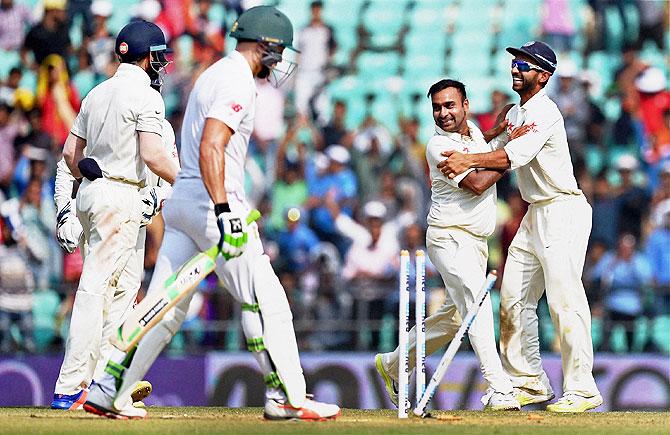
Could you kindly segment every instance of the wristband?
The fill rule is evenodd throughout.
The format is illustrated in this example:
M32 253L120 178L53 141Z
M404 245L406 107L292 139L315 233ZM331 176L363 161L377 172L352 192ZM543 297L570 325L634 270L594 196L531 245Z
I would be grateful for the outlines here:
M217 217L221 214L225 212L231 212L231 210L228 203L226 202L224 203L218 203L214 205L214 210Z

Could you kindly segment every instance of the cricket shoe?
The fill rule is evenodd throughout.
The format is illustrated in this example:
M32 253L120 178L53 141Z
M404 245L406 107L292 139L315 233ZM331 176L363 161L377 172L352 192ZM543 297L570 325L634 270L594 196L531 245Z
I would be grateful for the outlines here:
M112 419L119 419L123 420L132 419L145 419L148 413L145 409L136 407L131 405L123 409L116 409L114 406L114 399L111 395L106 393L99 384L93 383L90 388L88 398L83 407L86 412Z
M89 390L85 388L77 393L71 395L59 394L54 394L53 400L50 405L51 409L64 410L76 410L81 409L87 398Z
M585 397L570 393L566 393L555 403L547 406L546 410L551 412L562 413L575 413L584 412L588 410L596 408L602 404L603 400L600 394L590 397Z
M264 418L270 420L300 420L323 421L336 418L342 413L338 405L324 403L313 400L309 394L301 408L297 408L290 405L286 399L267 399L265 404L264 413Z
M513 392L514 396L518 401L521 407L528 405L533 404L543 403L553 399L555 396L552 390L546 391L541 391L529 388L521 387L514 387Z
M392 403L397 407L398 405L398 390L396 382L393 380L385 368L383 364L383 358L382 354L377 354L375 357L375 366L377 371L382 378L384 382L387 393Z
M486 394L481 400L484 405L486 411L519 411L521 407L513 392L507 394L489 389Z
M133 402L133 406L143 408L145 407L143 400L151 394L152 390L152 384L149 382L144 380L138 382L132 392L131 397Z

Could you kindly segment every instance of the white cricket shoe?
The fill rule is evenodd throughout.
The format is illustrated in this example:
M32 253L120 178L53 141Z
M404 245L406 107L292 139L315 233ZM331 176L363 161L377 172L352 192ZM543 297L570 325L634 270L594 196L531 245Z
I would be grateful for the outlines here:
M521 407L513 392L508 394L489 389L486 395L481 399L485 407L484 409L488 411L519 411Z
M398 408L398 389L397 385L395 381L385 367L383 363L383 355L378 353L375 357L375 366L377 371L381 377L385 385L386 391L392 403Z
M530 404L535 404L547 402L555 397L553 391L544 392L532 390L524 388L514 387L513 392L514 396L522 407Z
M602 397L599 393L591 397L585 397L570 393L566 393L555 403L547 406L546 410L551 412L562 413L573 413L584 412L588 410L593 409L601 405L603 401Z
M286 399L267 399L265 404L264 413L264 418L270 420L288 420L292 419L303 420L323 421L330 419L334 419L342 413L338 405L324 403L313 400L309 395L301 408L296 408L290 405Z
M122 409L116 409L113 404L115 399L110 395L106 393L99 384L93 383L89 388L89 393L86 401L83 406L85 411L96 415L106 417L112 419L145 419L148 413L145 409L132 406Z

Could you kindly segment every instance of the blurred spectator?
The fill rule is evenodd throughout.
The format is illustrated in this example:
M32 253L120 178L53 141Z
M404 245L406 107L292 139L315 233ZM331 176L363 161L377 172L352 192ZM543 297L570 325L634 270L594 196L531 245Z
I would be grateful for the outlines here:
M387 128L373 117L371 114L368 114L354 134L353 143L353 148L357 150L361 153L366 153L373 145L373 140L375 141L379 151L380 156L386 159L393 149L393 140L391 135Z
M615 122L613 130L613 138L615 144L631 144L639 141L634 123L634 119L639 105L638 91L635 87L635 78L648 66L639 58L638 47L634 45L626 45L622 51L622 66L617 69L614 75L614 90L618 95L621 105L621 113L619 119Z
M613 49L619 42L623 42L624 45L630 42L630 33L629 20L626 11L626 4L630 1L626 0L588 0L588 5L590 6L594 21L591 29L587 30L588 36L586 51L588 53L594 50L602 50L608 48ZM613 41L608 38L608 26L613 26L609 22L607 11L610 6L615 7L618 13L620 22L623 29L623 41Z
M665 315L670 314L670 199L666 199L659 207L659 225L652 231L647 240L646 251L647 258L651 266L653 284L656 288L655 309L657 315Z
M24 4L15 4L15 0L0 0L0 49L7 51L17 51L22 47L25 35L25 28L33 23L32 15L28 9Z
M8 353L12 351L12 332L11 328L13 324L17 325L21 336L21 347L28 352L34 352L32 311L34 283L33 275L27 264L25 248L18 243L7 219L0 217L0 347L0 353Z
M345 102L341 100L337 100L333 106L333 113L328 124L323 129L323 140L326 146L338 144L350 147L353 140L353 135L347 128L345 122L347 115L347 106Z
M600 287L600 279L595 277L594 270L599 264L604 255L610 250L608 246L604 241L592 237L586 256L583 277L586 293L594 317L603 318L603 308L602 293Z
M610 333L616 325L622 324L626 331L628 348L632 348L634 335L634 320L643 313L644 292L650 283L652 278L650 266L645 257L636 250L636 238L630 234L623 234L619 239L616 250L606 253L595 267L591 278L599 281L604 303L606 322L604 327L605 335L603 342L605 350L609 350Z
M203 70L219 59L224 56L225 32L221 23L214 21L208 16L212 5L212 0L196 0L195 10L191 10L191 18L187 24L186 29L186 34L190 35L193 39L193 60L199 69ZM257 116L263 111L256 111Z
M33 273L37 288L42 289L47 288L51 276L55 276L53 256L54 252L56 220L56 211L52 200L43 200L42 190L43 181L38 178L33 178L29 182L20 200L19 210L25 242L30 255L28 264Z
M83 37L89 37L92 33L93 14L91 8L92 4L92 0L66 0L62 3L68 2L67 3L68 29L74 24L75 19L79 16L81 21L81 27Z
M306 157L305 146L302 142L297 144L297 155L287 158L287 141L283 141L278 148L276 166L277 175L276 180L272 185L270 194L272 205L272 211L269 220L269 226L274 230L284 229L286 225L285 220L286 212L289 207L300 207L304 204L308 197L308 191L307 184L305 180L305 167Z
M36 108L28 112L26 115L29 125L28 131L16 137L14 142L16 151L20 153L22 152L24 148L31 147L48 151L55 154L60 150L56 149L52 149L52 141L50 136L42 130L42 115L40 109Z
M592 223L591 240L596 240L601 242L609 249L615 246L618 235L619 227L619 209L616 195L613 188L609 182L607 176L607 170L603 170L595 179L594 192L591 202L593 211L592 216L593 225Z
M346 255L345 262L342 272L342 279L347 282L356 302L358 320L381 320L387 308L387 301L393 294L397 270L395 265L399 251L398 236L398 228L392 223L383 223L388 214L383 204L377 201L369 201L363 208L363 220L362 224L355 221L347 215L340 213L339 207L333 195L328 195L327 204L338 231L352 241L352 245ZM375 348L378 341L378 334L373 334L372 344Z
M379 192L382 185L381 178L382 174L388 167L387 155L382 154L377 137L372 137L369 145L365 151L360 150L354 147L352 150L352 165L358 181L358 197L361 202L372 199ZM396 211L395 205L390 212L392 214ZM398 199L394 195L393 202ZM395 194L395 188L393 193Z
M10 182L13 174L15 160L14 145L14 140L20 133L22 126L18 115L12 115L13 110L11 106L0 102L0 189L7 194L9 193Z
M621 179L621 183L618 194L616 198L618 211L617 216L618 234L626 233L630 233L637 239L641 237L643 219L647 216L649 209L650 198L646 191L633 183L633 177L634 173L638 168L638 161L634 156L627 154L620 156L617 162L617 167Z
M325 146L336 144L340 144L349 147L353 139L351 132L347 129L345 124L347 107L345 102L341 100L336 100L333 106L333 111L330 122L322 129L322 132Z
M295 86L295 100L296 108L299 114L308 116L312 119L316 119L316 115L311 107L313 98L318 94L325 81L325 69L330 63L336 47L332 28L323 21L322 17L323 1L312 1L310 5L311 18L309 23L299 34L297 44L300 51L299 62L300 66L297 71Z
M653 209L662 202L666 200L670 199L670 161L667 161L660 165L659 176L659 182L657 187L653 194L651 204L651 208Z
M510 98L508 94L503 91L497 89L491 92L491 111L484 113L475 115L476 121L481 131L486 131L495 126L496 118L506 104L510 103Z
M635 86L639 94L639 116L643 126L648 148L645 153L645 157L648 162L654 163L663 158L670 157L670 126L664 122L664 113L670 110L670 92L666 87L666 78L662 70L654 67L648 67L635 79Z
M23 75L22 71L20 67L13 67L9 72L6 82L0 86L0 102L3 102L15 108L20 109L23 111L28 111L32 109L34 104L34 95L32 90L20 86Z
M289 208L285 214L286 218L286 224L285 229L281 230L277 238L280 256L279 260L282 264L279 268L296 274L303 273L308 268L310 259L310 252L320 243L315 233L302 221L300 209L296 208Z
M586 141L586 132L589 119L589 107L586 93L577 78L579 72L576 64L569 59L564 59L558 66L556 72L559 78L559 85L552 97L563 116L570 152L574 162L576 158L583 159L585 151Z
M428 192L429 181L428 178L429 171L425 157L426 144L421 141L419 137L420 123L417 118L399 119L400 129L400 133L396 139L396 146L389 158L389 167L394 173L409 176L426 187Z
M322 175L308 181L308 187L310 196L304 205L310 212L310 226L316 233L321 240L330 242L335 245L342 256L346 253L349 242L337 231L330 213L324 205L327 196L333 198L339 205L344 215L352 216L355 204L358 183L354 173L350 167L350 152L341 145L331 145L325 150L328 161L325 171Z
M31 181L36 180L40 181L42 185L41 190L42 199L50 202L53 197L53 190L50 178L49 167L50 154L49 149L35 147L30 145L22 147L20 156L16 164L13 179L13 185L18 195L22 196Z
M66 0L44 0L44 14L41 22L32 27L26 36L21 53L22 63L32 69L36 69L49 55L54 54L64 57L71 52L71 43L68 29L66 12L65 11ZM29 51L33 56L32 63L28 58Z
M113 12L113 7L111 2L107 0L94 0L91 5L92 25L92 31L89 42L86 46L86 51L90 57L92 69L96 76L96 81L101 81L113 75L115 68L110 68L116 66L115 43L115 35L111 34L107 23Z
M80 107L80 102L77 90L70 81L65 63L62 57L53 54L46 57L39 70L36 97L38 106L42 112L42 129L53 138L55 146L60 147L65 141L71 126Z
M666 25L668 16L670 15L669 3L665 1L635 0L639 15L639 23L638 44L641 46L647 40L653 41L661 51L665 51L665 40L664 33L667 29Z
M575 33L575 26L568 0L544 0L542 11L542 31L543 41L550 45L556 52L564 52L572 50ZM484 131L489 128L481 130Z
M583 92L587 99L588 109L588 116L586 124L586 144L593 145L604 146L606 122L606 118L599 104L596 103L592 97L593 89L596 85L596 76L590 71L583 71L580 77L581 84Z

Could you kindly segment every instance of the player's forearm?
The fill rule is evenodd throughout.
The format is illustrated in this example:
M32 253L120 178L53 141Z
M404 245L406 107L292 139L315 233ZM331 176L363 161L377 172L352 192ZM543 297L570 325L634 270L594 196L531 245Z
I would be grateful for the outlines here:
M64 144L63 154L63 158L73 177L77 178L81 178L82 176L79 170L78 165L79 161L83 158L83 150L86 144L85 140L78 137L71 133L69 133Z
M467 156L469 168L485 168L490 169L505 170L510 168L510 161L507 154L504 149L499 149L494 151L483 153L468 154Z
M225 174L225 147L223 144L209 143L201 143L199 162L203 182L214 204L220 204L228 202L224 184Z
M480 195L502 178L505 172L504 170L498 170L478 169L475 171L470 173L463 179L459 185L461 187L469 190L475 194Z
M165 148L162 146L161 137L154 133L140 132L140 155L142 159L152 172L172 185L178 172L177 167Z

